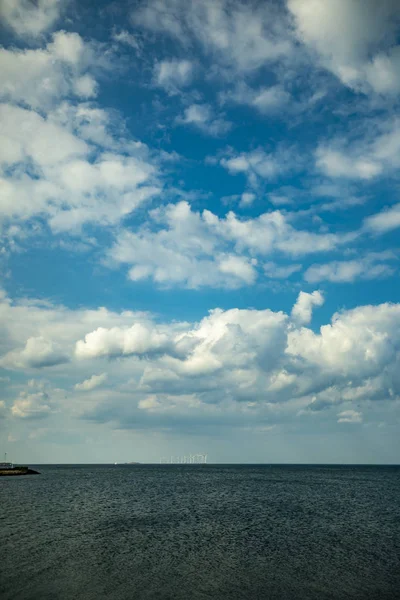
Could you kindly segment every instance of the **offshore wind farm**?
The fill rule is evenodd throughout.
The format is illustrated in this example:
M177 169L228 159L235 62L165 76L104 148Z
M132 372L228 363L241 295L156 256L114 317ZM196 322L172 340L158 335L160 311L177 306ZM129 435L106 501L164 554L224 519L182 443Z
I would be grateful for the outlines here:
M199 453L197 454L193 454L174 456L172 455L168 457L160 457L159 462L161 464L207 464L208 454L204 453Z

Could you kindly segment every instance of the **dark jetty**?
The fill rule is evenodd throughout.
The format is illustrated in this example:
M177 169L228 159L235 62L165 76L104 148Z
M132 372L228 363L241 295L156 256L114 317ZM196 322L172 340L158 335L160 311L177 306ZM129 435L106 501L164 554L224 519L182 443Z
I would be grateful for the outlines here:
M1 469L0 472L0 477L3 476L8 476L29 475L33 475L40 474L40 473L34 470L24 466L16 466L10 469Z

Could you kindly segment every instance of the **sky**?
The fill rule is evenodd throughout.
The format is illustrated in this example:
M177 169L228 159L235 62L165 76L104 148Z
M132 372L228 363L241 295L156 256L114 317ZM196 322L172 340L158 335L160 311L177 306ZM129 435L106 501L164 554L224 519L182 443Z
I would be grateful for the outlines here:
M400 287L399 283L400 179L400 10L397 0L140 0L134 1L0 0L0 451L16 462L49 463L159 462L160 457L207 453L209 462L280 463L400 463Z

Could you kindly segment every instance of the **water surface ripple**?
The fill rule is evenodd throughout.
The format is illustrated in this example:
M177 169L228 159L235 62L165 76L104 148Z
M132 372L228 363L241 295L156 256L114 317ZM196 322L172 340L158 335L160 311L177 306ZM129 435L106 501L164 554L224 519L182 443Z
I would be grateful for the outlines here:
M102 600L198 600L202 599L263 600L387 600L400 598L400 467L232 466L194 465L82 466L39 466L42 475L0 479L0 596L2 600Z

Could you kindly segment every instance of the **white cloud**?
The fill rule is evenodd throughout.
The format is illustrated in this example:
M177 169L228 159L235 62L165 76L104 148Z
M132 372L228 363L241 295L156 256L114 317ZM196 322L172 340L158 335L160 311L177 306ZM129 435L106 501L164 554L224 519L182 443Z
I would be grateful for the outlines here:
M362 413L359 412L354 410L348 410L338 413L338 423L361 423L362 421Z
M177 123L184 125L188 125L196 128L207 135L209 135L217 137L225 134L231 129L231 123L219 117L215 117L211 106L207 104L193 104L185 108L183 116L177 119Z
M263 265L264 271L268 278L277 279L287 279L293 274L301 270L302 266L299 264L284 265L284 266L276 264L272 262L268 262Z
M14 369L41 368L55 366L67 362L68 358L63 354L61 350L54 345L52 341L41 336L36 337L31 337L27 339L25 346L22 350L13 350L0 359L0 365L5 368Z
M120 233L116 243L110 252L110 258L117 264L125 263L131 266L128 277L134 281L151 277L158 285L167 286L176 284L194 288L209 286L234 288L254 282L256 275L250 259L227 252L226 244L212 232L200 214L192 211L187 203L183 201L175 205L169 205L163 209L159 209L151 214L155 226L160 224L165 226L158 231L152 232L145 226L137 233L126 231Z
M73 88L76 95L81 98L85 99L95 97L97 94L97 83L95 79L90 75L86 74L78 78L74 81Z
M128 137L124 122L119 118L118 114L104 108L100 108L96 105L90 102L81 102L75 105L68 102L64 101L48 114L48 120L56 125L61 126L78 138L99 148L104 151L106 149L131 154L139 154L141 149L143 158L147 156L148 150L146 145L138 141Z
M274 153L266 153L263 149L259 148L250 152L243 152L239 154L228 157L224 157L220 160L220 164L232 175L243 174L247 177L249 183L252 187L256 187L262 180L274 180L278 175L297 167L296 159L289 150L279 149Z
M157 85L164 88L171 93L176 93L183 87L185 87L191 83L193 76L194 67L192 62L188 60L183 60L173 59L171 60L164 60L157 63L154 68L154 80Z
M49 430L49 428L36 428L30 432L29 437L28 435L29 440L39 440L43 438L48 434Z
M256 6L235 1L219 0L200 0L196 2L188 2L184 0L152 0L132 12L132 20L134 25L170 35L185 45L200 43L204 51L227 67L231 67L240 72L248 72L287 56L292 53L292 45L283 28L281 14L275 5L271 3Z
M118 32L114 31L113 34L113 39L117 42L121 44L125 44L129 46L139 52L141 51L141 45L138 40L137 37L130 33L126 30L122 30Z
M61 126L51 114L46 119L33 111L4 104L0 106L0 178L2 182L0 193L0 214L7 217L25 219L37 215L45 215L53 231L78 230L84 223L91 222L112 225L134 210L142 203L159 192L156 175L158 171L148 160L142 146L129 145L112 152L97 152L96 158L92 158L90 145L71 132L69 128ZM78 131L91 141L108 142L104 113L94 115L100 123L85 124L85 119L91 119L91 109L87 108L76 112ZM128 150L132 156L121 151Z
M159 192L159 188L142 184L149 183L155 170L153 166L134 157L126 157L122 155L108 154L103 154L101 158L94 163L78 160L62 166L56 171L56 176L60 178L61 188L67 192L69 199L69 209L59 212L50 218L49 223L53 230L67 230L75 228L86 222L114 223L137 208L142 203Z
M218 140L211 140L215 161L236 179L219 171L228 185L222 193L231 194L247 219L232 212L203 210L207 193L187 192L196 209L185 202L170 203L186 196L174 187L161 195L161 157L133 138L129 132L149 127L148 117L123 123L117 113L91 101L99 91L100 46L72 33L61 31L35 42L27 49L12 47L0 50L2 81L0 115L0 217L4 243L0 251L2 260L10 247L22 247L29 232L60 234L47 248L95 247L89 262L100 256L103 265L126 268L127 274L134 288L169 287L238 289L261 280L264 290L283 286L269 280L289 278L302 269L300 256L315 255L304 277L309 282L371 279L392 272L390 255L359 256L347 248L346 259L321 258L320 254L348 246L360 234L382 233L400 226L398 204L366 219L361 230L351 234L332 233L315 213L324 209L309 186L313 158L303 146L293 148L279 142L283 127L273 125L267 145L259 148L258 132L249 127L249 153L241 147L218 150ZM0 366L32 376L32 369L42 369L56 384L65 386L65 400L56 407L66 414L133 426L162 427L172 415L178 427L182 416L189 422L234 422L269 419L299 415L299 421L320 409L333 421L346 419L358 403L372 404L374 400L397 401L400 388L398 372L400 318L397 305L368 306L340 313L318 331L309 326L314 308L323 302L321 292L301 293L292 311L215 309L195 323L173 322L130 311L115 313L106 309L74 310L24 299L14 303L0 296ZM140 86L135 59L144 44L153 40L143 29L170 34L184 46L179 48L156 36L172 56L188 58L159 60L151 75L154 57L140 63L155 83L143 93L147 96L158 85L172 94L192 84L195 67L210 59L213 68L206 73L204 95L194 93L182 98L180 124L214 137L223 136L233 124L210 103L222 81L232 89L220 98L249 106L272 119L294 95L299 101L322 82L328 82L325 103L315 114L317 130L333 105L332 77L303 71L305 51L295 58L281 3L246 3L236 0L152 0L138 5L132 18L141 31L110 31L110 46L103 45L106 62L111 52L124 53L113 74L113 84L132 58L127 79ZM398 81L396 41L387 25L390 1L377 6L376 23L368 16L357 21L361 3L338 0L336 15L344 18L342 49L331 21L334 2L310 0L308 17L304 2L291 1L304 41L315 49L322 63L356 91L395 92ZM357 101L357 111L378 110L362 127L349 102L344 109L352 114L348 137L317 140L316 164L321 173L337 180L335 200L353 206L350 193L390 172L395 176L400 164L400 126L395 119L379 120L382 98ZM54 413L54 395L45 387L18 395L25 374L10 372L3 412L10 416L10 399L16 397L11 415L27 419ZM14 19L16 33L38 35L54 26L50 1L39 1L30 6L46 18L23 25L22 1L0 3L6 7L6 26ZM165 96L146 106L160 117L151 124L161 146L169 136L162 115L172 115ZM188 185L187 169L176 168L172 130L171 155L163 154L175 187ZM302 189L293 191L289 184L277 191L270 184L279 177L301 171ZM268 198L277 206L292 204L293 212L278 210L267 212ZM159 195L160 207L147 213L145 203ZM296 210L307 202L310 188L314 204L306 210ZM218 297L233 301L235 294L220 293ZM106 229L94 244L99 225ZM234 107L233 114L242 115L249 111ZM213 297L209 291L199 294L203 299ZM72 242L65 232L82 238ZM113 384L105 386L106 370ZM289 126L296 129L300 113ZM106 248L111 235L114 240L112 248ZM376 189L368 184L368 195Z
M318 335L308 329L299 329L289 333L287 353L302 359L304 366L308 363L338 376L353 378L353 383L358 379L375 376L382 372L384 366L392 363L395 359L397 352L399 329L399 305L382 304L378 306L365 306L334 315L332 319L332 324L322 326Z
M400 59L400 48L397 44L398 16L398 4L396 0L387 0L380 2L373 0L287 0L288 7L294 17L299 38L319 55L322 64L331 71L346 85L358 91L384 93L397 93L400 89L399 65Z
M320 212L336 212L341 210L345 210L361 206L365 204L367 200L367 196L365 195L352 194L351 189L347 189L346 185L343 185L343 179L339 179L339 184L336 190L336 186L333 186L332 191L330 191L330 186L316 186L312 191L316 198L323 197L328 197L328 200L314 206L312 210L317 213Z
M257 91L252 99L251 104L261 112L261 113L266 114L270 113L282 108L285 104L287 104L290 98L289 94L279 85L277 85L270 88L263 88Z
M52 411L49 397L46 392L40 392L29 394L21 392L20 396L15 400L11 408L11 412L13 417L25 419L41 419L47 417Z
M400 227L400 204L395 204L395 205L379 213L370 216L366 218L364 222L364 226L366 230L376 234L382 234L391 231L396 228Z
M390 252L384 252L382 253L371 253L364 257L359 259L343 261L333 261L329 263L311 265L304 274L304 279L311 283L319 282L324 280L334 282L353 282L357 279L373 279L390 276L394 271L393 267L385 263L385 261L392 260L396 257Z
M165 352L168 346L169 340L165 334L153 331L138 322L128 329L122 329L117 327L110 329L100 328L86 335L84 341L78 341L76 345L76 356L79 358L91 358L101 356L117 356L139 354L137 355Z
M363 306L334 315L330 324L323 325L317 333L307 327L313 306L320 305L321 298L316 294L300 295L293 311L297 316L292 318L280 311L247 309L213 310L198 323L176 322L156 322L148 315L129 312L113 313L104 308L95 310L74 310L26 300L15 305L5 298L0 303L1 322L0 356L15 351L26 343L27 338L45 336L70 357L70 362L47 371L46 377L63 378L69 391L59 390L50 383L30 382L13 403L10 415L28 420L55 414L84 416L96 421L113 421L127 427L171 427L185 423L240 425L254 423L269 426L282 420L294 421L300 410L305 420L310 412L323 411L332 422L349 416L340 414L350 410L360 411L362 405L367 412L374 401L397 402L400 392L397 364L400 347L400 306L396 305ZM96 386L106 364L114 385L106 390ZM78 372L82 383L74 389ZM151 411L151 418L138 414ZM4 417L10 418L6 407ZM101 374L93 377L94 369Z
M2 419L6 417L7 413L7 409L6 405L4 401L0 401L0 419Z
M265 213L255 218L243 219L238 219L234 212L229 212L222 220L206 209L203 214L203 218L209 226L212 231L235 244L236 249L242 251L247 248L252 253L266 255L275 250L287 255L296 256L328 251L343 243L347 240L347 236L341 237L334 234L325 233L321 234L295 229L286 215L277 210Z
M257 265L257 260L253 258L251 263L244 257L229 255L223 256L223 254L219 260L219 270L224 274L229 274L233 275L240 280L249 285L254 284L256 277L256 273L252 265Z
M33 162L42 171L55 164L73 159L80 156L85 156L89 150L87 144L61 127L42 117L38 113L8 104L0 104L1 140L0 159L2 165L11 166L24 162Z
M53 26L58 19L63 6L68 3L64 0L37 0L35 3L28 0L1 0L0 5L0 17L6 25L15 31L19 36L37 36L49 29Z
M227 169L231 174L242 173L246 173L250 171L254 171L258 175L265 178L273 176L278 171L279 167L272 155L267 155L263 150L258 150L250 153L245 153L229 159L221 158L221 165Z
M97 88L96 80L87 72L93 65L100 64L103 59L96 55L93 45L84 42L79 34L59 31L53 34L52 39L43 49L10 49L0 48L0 70L2 74L2 84L0 90L0 99L20 103L35 109L48 110L58 99L72 95L85 98L96 96Z
M194 393L197 401L224 406L229 397L237 402L254 402L259 409L267 403L290 403L297 398L296 407L309 406L312 411L322 407L328 408L343 403L369 401L373 398L393 397L392 387L400 391L400 382L395 376L396 351L392 344L398 345L400 338L400 322L398 306L361 307L334 317L332 324L323 326L318 335L302 325L310 320L312 307L321 304L321 295L315 294L300 295L292 314L296 313L290 321L286 314L263 310L214 310L198 324L170 332L168 349L152 357L144 357L143 374L136 392L156 397L151 400L151 410L163 410L164 401L173 403L183 394ZM384 371L385 377L371 386L368 382ZM175 405L175 410L185 410L184 405ZM390 338L383 333L391 331ZM144 399L142 409L148 404Z
M278 84L268 87L262 87L258 89L251 88L243 82L239 82L232 92L222 92L220 96L221 102L233 102L238 104L242 104L250 106L254 108L264 115L274 114L283 110L290 100L290 94L285 91L282 85Z
M324 302L324 298L320 291L315 291L311 293L301 292L300 293L297 300L293 307L291 315L293 320L299 325L308 324L311 320L313 307L323 306Z
M112 264L126 264L130 266L129 277L134 281L151 278L159 285L166 286L177 284L192 288L208 286L234 288L253 283L256 277L257 256L264 256L276 251L293 256L331 250L342 243L342 239L332 234L318 234L294 229L283 214L278 211L263 214L258 217L240 220L233 212L229 212L224 219L207 210L201 213L192 211L188 203L182 201L174 205L168 205L150 213L152 224L148 223L134 232L123 230L119 232L116 242L108 254Z
M256 198L256 196L254 193L246 192L241 194L239 205L242 209L243 208L251 206Z
M99 387L107 380L107 373L102 373L98 375L93 375L89 378L80 383L79 383L74 386L76 390L81 391L89 391Z
M76 354L78 358L92 358L96 356L112 356L138 354L144 356L158 355L164 367L181 376L197 376L215 372L224 367L248 368L247 361L259 360L264 352L271 353L274 347L284 346L286 334L284 325L286 321L285 315L267 310L263 311L233 309L229 311L222 311L217 308L192 329L170 331L169 335L157 332L154 328L152 339L148 330L138 342L135 324L132 328L104 330L96 330L86 335L84 340L77 341ZM265 370L273 370L276 360L269 356L269 364L264 365ZM259 347L260 357L254 355L253 342Z
M399 153L400 149L400 121L391 119L386 120L370 120L364 134L359 136L357 142L349 143L344 139L333 139L328 144L320 143L316 152L316 165L323 173L331 177L363 180L368 181L386 173L397 170L400 165Z
M336 151L329 148L319 148L316 155L316 159L317 167L327 175L334 177L343 177L356 178L368 180L373 178L380 174L382 170L381 166L372 160L360 158L355 160L351 157L339 151Z
M1 325L0 346L0 359L4 368L26 368L50 365L58 372L63 369L69 369L69 363L59 367L55 365L56 359L63 357L72 359L76 340L84 336L87 331L95 328L104 327L110 329L114 327L129 326L134 322L146 324L148 318L144 313L127 311L121 314L102 308L96 310L84 309L75 311L38 300L22 300L13 304L5 295L0 294L0 321Z
M293 204L293 200L290 196L286 195L283 195L279 193L272 193L268 195L268 197L269 201L275 206L282 206L289 205Z

